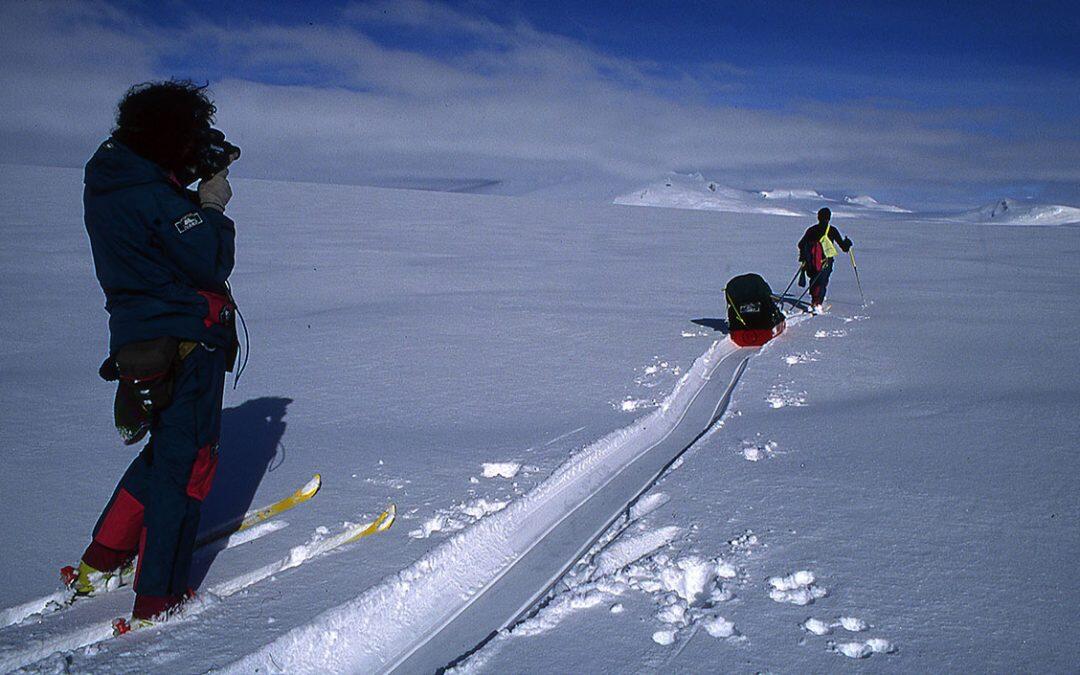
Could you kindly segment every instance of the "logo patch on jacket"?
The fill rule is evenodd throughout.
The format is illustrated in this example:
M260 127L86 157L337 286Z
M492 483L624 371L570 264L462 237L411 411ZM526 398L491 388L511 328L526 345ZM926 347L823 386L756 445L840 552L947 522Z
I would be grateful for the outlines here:
M200 214L195 211L184 216L174 223L175 227L180 234L182 234L191 229L204 222Z

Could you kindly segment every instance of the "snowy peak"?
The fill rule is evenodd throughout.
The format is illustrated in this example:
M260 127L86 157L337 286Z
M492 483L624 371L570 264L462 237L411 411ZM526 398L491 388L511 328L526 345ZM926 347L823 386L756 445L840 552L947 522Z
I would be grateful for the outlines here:
M911 213L911 211L900 207L888 204L884 204L867 195L860 195L856 196L845 196L843 200L845 204L875 210L897 213Z
M1080 223L1080 208L1062 205L1050 205L1005 198L972 210L963 212L952 218L962 222L1010 225L1059 225Z
M765 214L787 216L806 216L805 212L767 203L765 198L758 193L723 186L713 181L708 181L699 174L668 174L665 179L614 198L614 204L729 212Z
M825 197L815 190L809 189L777 189L757 192L766 199L775 200L802 200L829 201Z

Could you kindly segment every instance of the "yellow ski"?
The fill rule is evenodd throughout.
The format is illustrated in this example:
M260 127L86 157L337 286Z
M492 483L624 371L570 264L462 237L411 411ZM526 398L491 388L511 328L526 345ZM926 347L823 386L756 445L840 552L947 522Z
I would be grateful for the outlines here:
M361 539L377 532L381 532L390 528L396 517L396 506L392 504L373 521L365 527L346 539L344 543L347 543Z
M254 526L293 508L309 500L317 494L321 486L321 474L315 474L313 478L300 488L290 495L265 507L250 511L244 515L242 519L224 525L199 539L197 547L202 546L235 533L244 531Z

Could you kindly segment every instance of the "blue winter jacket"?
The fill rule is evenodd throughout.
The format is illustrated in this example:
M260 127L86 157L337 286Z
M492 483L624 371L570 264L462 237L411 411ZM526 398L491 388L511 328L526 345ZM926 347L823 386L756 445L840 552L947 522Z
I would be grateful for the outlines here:
M223 310L218 301L228 295L226 282L234 266L234 223L217 210L199 208L197 196L179 186L165 169L133 152L113 138L104 142L85 166L84 215L92 250L96 274L105 295L109 321L111 355L129 343L169 336L232 349L236 339L230 308Z

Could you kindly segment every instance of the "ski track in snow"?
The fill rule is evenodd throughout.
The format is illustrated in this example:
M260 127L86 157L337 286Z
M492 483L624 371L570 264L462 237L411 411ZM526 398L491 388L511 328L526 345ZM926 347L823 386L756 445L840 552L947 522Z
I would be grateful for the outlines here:
M686 533L676 525L650 530L641 517L667 503L670 496L662 492L645 494L629 511L628 523L614 527L578 562L561 583L562 589L549 598L533 616L500 633L496 638L450 671L458 675L481 673L507 640L538 635L554 629L571 614L605 606L612 615L621 614L625 608L622 598L631 592L643 595L653 603L655 626L650 638L661 647L681 644L673 654L677 656L700 627L713 638L741 642L746 640L734 623L721 614L721 605L735 598L735 587L749 582L748 576L723 557L705 558L698 554L678 555L676 549ZM748 460L755 461L774 454L778 445L775 441L744 441L743 454ZM761 545L757 535L749 530L729 541L730 555L746 555ZM668 470L673 472L683 464L686 456L680 456ZM822 593L816 586L812 592Z
M433 635L486 587L530 548L536 536L559 523L569 505L585 498L623 467L633 461L678 424L679 418L705 384L714 366L740 349L728 340L717 340L679 380L671 394L658 407L629 426L612 433L581 450L534 489L428 552L412 565L372 587L353 600L328 611L228 667L229 672L275 671L308 672L325 669L370 672L388 669L407 654L419 635ZM728 567L717 560L656 558L644 575L642 588L672 586L670 591L689 606L702 594L713 600L723 593L714 585L717 578L730 572ZM657 582L647 580L662 573L664 578Z

